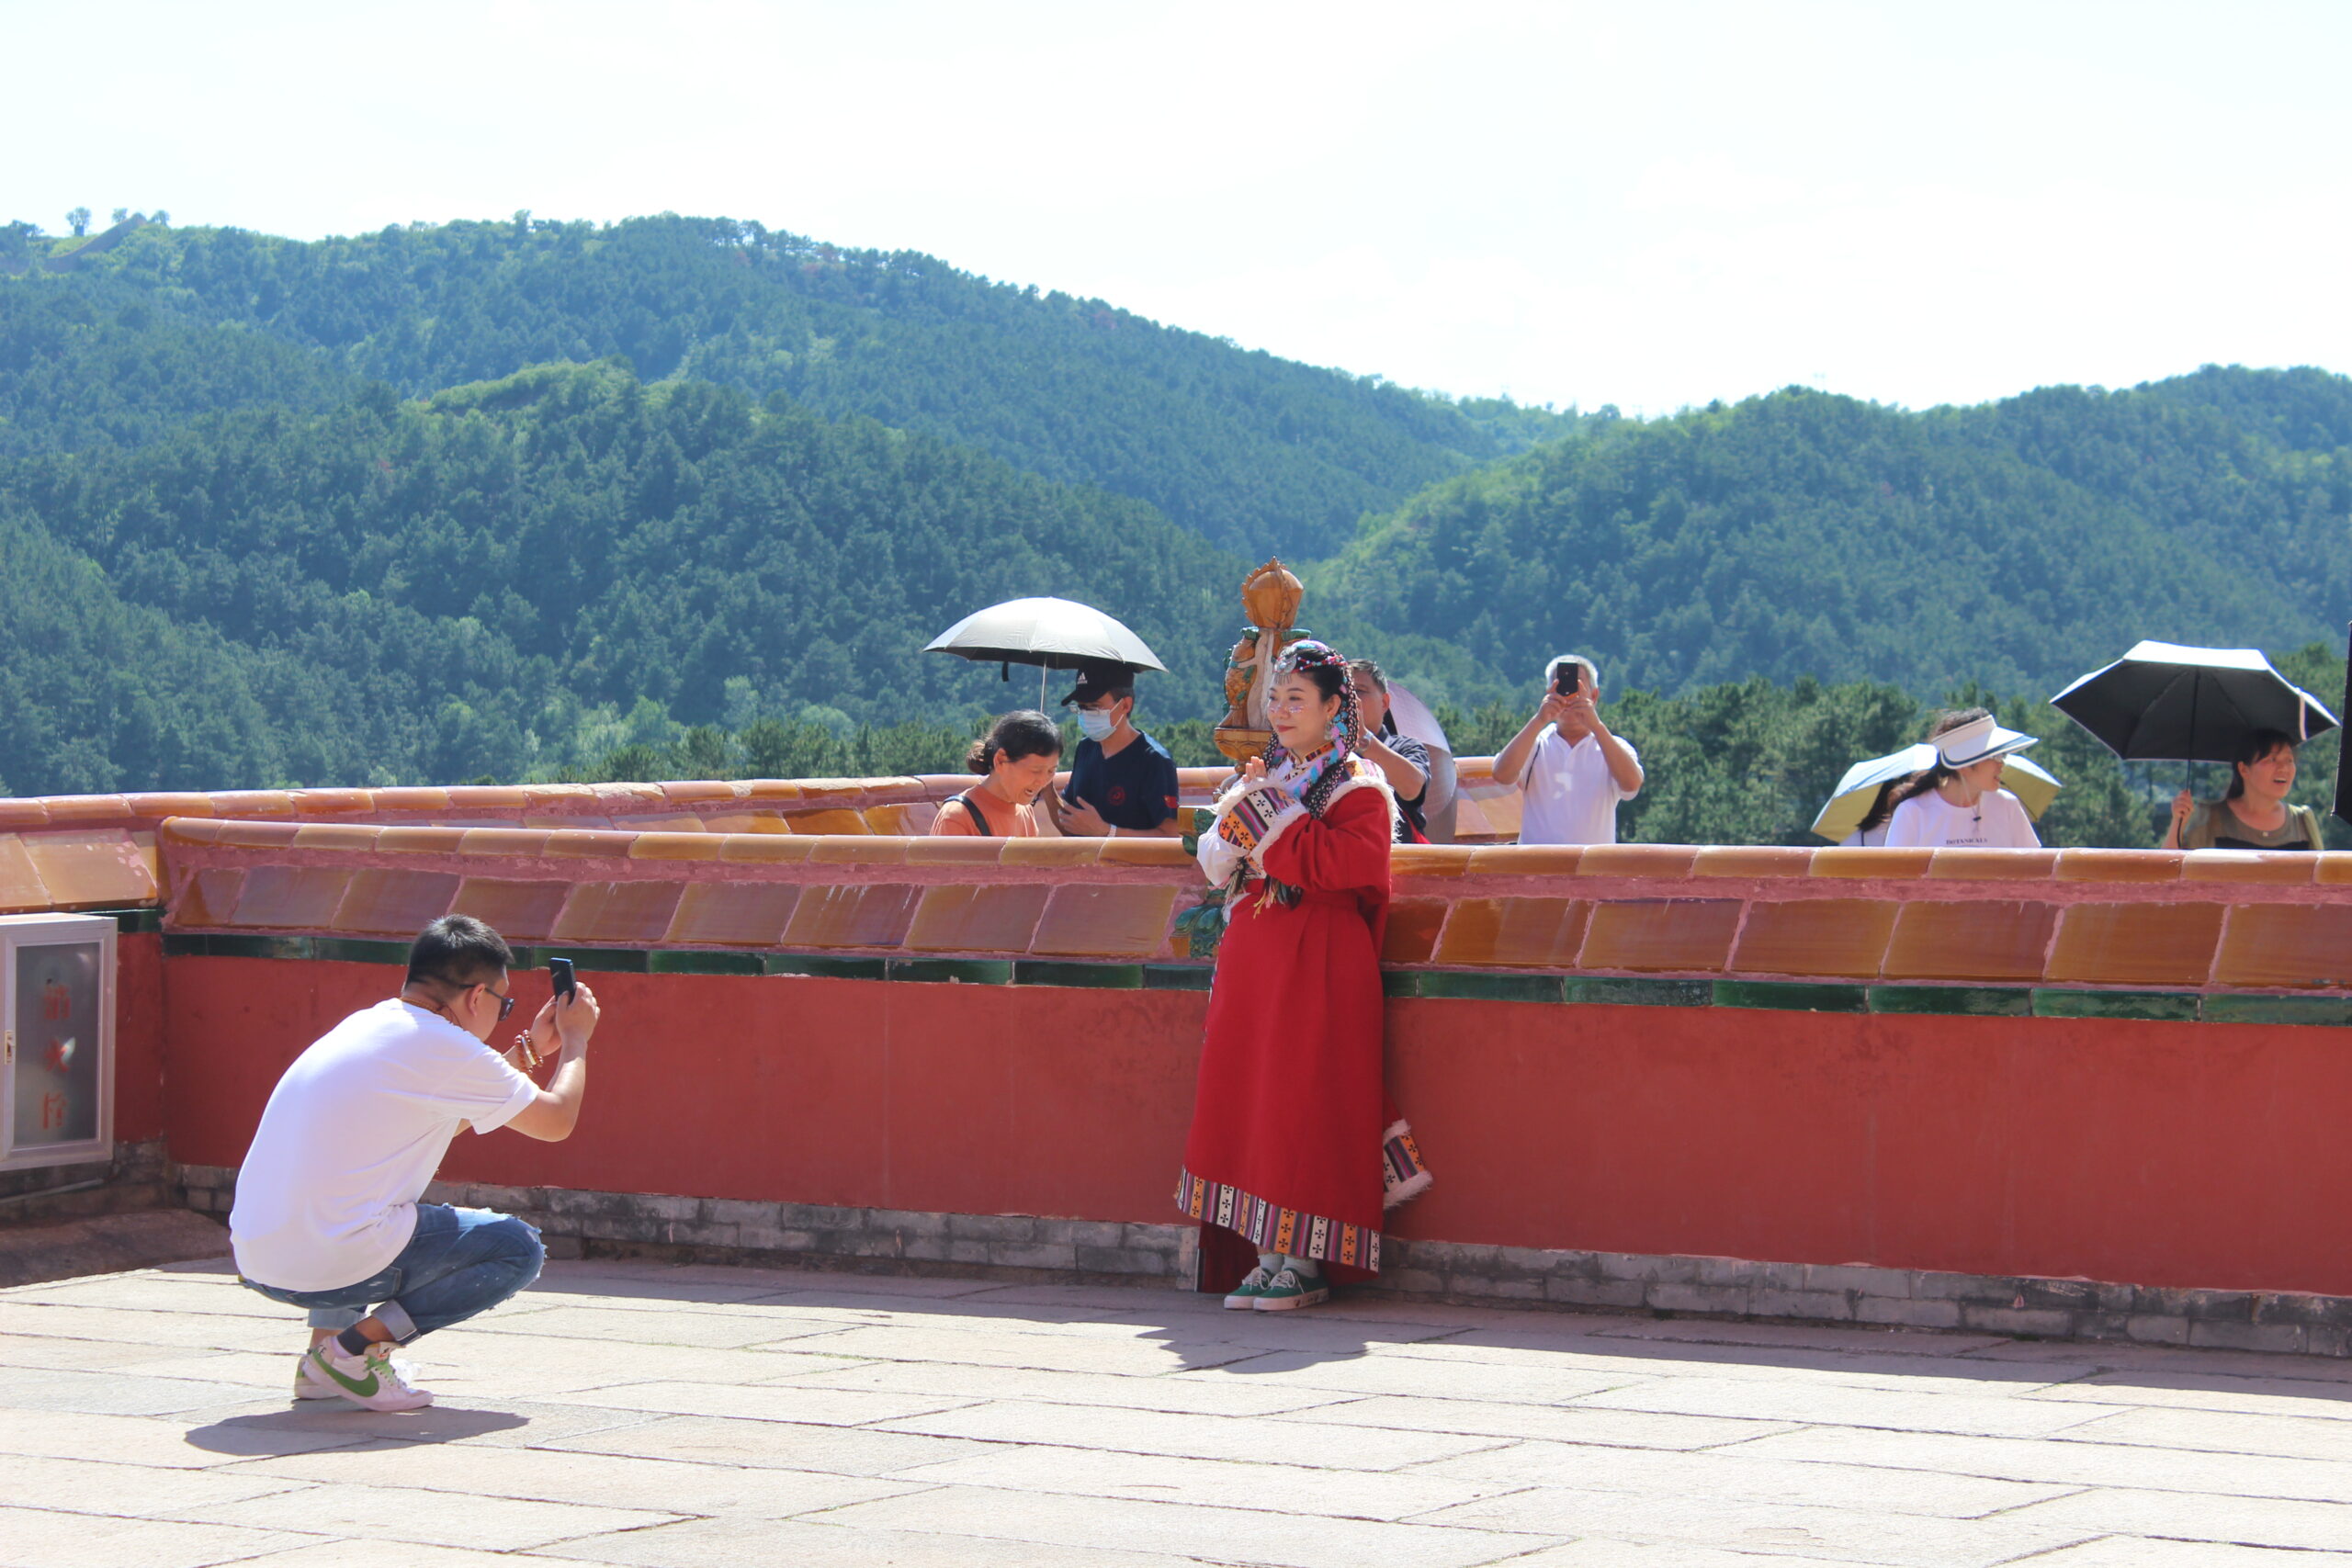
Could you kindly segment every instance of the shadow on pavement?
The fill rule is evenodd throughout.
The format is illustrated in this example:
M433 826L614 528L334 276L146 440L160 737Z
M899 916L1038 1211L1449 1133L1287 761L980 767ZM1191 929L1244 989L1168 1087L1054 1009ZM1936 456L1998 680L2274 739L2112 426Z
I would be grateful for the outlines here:
M338 1403L336 1408L291 1410L235 1416L191 1429L185 1437L189 1445L212 1452L248 1457L297 1455L343 1444L383 1440L424 1444L458 1441L528 1425L529 1416L513 1412L435 1406L409 1413L376 1413Z

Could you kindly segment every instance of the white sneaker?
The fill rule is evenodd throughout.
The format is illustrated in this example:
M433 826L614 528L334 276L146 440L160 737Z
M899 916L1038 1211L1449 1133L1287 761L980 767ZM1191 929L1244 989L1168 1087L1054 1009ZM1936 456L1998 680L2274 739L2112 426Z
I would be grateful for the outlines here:
M338 1390L314 1382L309 1374L309 1358L307 1354L298 1355L293 1376L292 1398L299 1400L314 1400L341 1397Z
M381 1412L406 1412L432 1405L433 1393L409 1384L391 1361L392 1345L373 1344L362 1358L346 1356L334 1338L322 1342L304 1356L304 1373L322 1388L367 1409Z

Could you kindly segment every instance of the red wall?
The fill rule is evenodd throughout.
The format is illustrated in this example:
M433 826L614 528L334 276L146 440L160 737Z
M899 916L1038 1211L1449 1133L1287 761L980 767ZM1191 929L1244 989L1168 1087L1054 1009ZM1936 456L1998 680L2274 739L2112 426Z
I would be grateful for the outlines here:
M119 1142L143 1142L164 1136L164 1012L162 937L153 933L120 933L117 939L117 977L115 1137Z
M2339 1126L2352 1098L2352 1050L2328 1028L1824 1014L1403 999L1389 1004L1391 1081L1439 1180L1396 1227L1403 1236L1461 1242L2092 1278L2146 1284L2352 1293L2352 1142ZM605 1007L582 1131L558 1146L502 1134L457 1144L444 1173L459 1179L910 1209L1169 1222L1206 997L1189 993L606 974L589 976ZM396 989L397 969L320 962L175 957L164 967L171 1153L185 1163L235 1166L278 1072L334 1020ZM526 1010L544 998L540 976L516 976Z

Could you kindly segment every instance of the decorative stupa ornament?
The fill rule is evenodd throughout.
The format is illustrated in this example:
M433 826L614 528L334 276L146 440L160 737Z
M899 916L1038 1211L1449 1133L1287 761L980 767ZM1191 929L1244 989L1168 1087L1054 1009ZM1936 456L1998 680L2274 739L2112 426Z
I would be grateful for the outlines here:
M1265 706L1273 664L1283 648L1309 635L1295 625L1303 595L1303 584L1276 558L1257 569L1242 584L1241 598L1250 620L1229 656L1224 687L1229 709L1214 732L1220 751L1238 764L1262 752L1272 739Z

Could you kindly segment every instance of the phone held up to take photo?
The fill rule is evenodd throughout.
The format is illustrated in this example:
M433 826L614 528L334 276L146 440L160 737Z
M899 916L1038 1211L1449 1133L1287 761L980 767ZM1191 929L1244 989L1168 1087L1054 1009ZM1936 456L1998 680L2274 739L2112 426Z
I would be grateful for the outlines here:
M553 994L558 1000L571 998L574 993L575 987L572 960L552 956L548 962Z
M1579 689L1582 669L1581 665L1573 660L1566 660L1555 669L1553 684L1555 692L1563 696L1573 696Z

